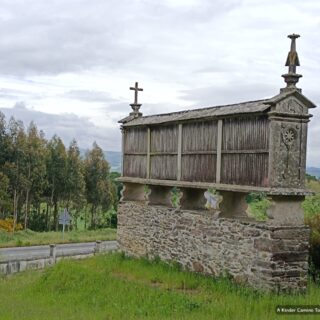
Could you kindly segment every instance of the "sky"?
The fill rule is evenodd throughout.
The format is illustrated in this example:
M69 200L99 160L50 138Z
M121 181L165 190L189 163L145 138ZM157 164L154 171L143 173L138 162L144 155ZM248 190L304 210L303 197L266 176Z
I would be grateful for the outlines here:
M320 107L320 0L165 0L161 1L143 0L0 0L0 110L8 117L12 116L23 121L27 126L33 119L49 140L56 132L68 145L74 137L82 148L89 148L95 140L105 150L120 151L121 146L118 120L128 115L131 110L129 104L133 102L133 92L128 89L137 81L144 91L139 93L139 100L142 104L141 112L146 115L267 98L279 94L279 89L285 86L281 75L286 73L285 62L290 44L287 34L297 33L302 36L296 41L301 65L297 71L303 75L298 85L309 99ZM313 117L309 127L307 165L320 167L320 108L311 110Z

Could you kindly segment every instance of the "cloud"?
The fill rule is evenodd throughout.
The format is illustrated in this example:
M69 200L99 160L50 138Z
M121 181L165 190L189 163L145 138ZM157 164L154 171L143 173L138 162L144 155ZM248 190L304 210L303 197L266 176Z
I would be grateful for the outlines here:
M82 101L91 102L102 102L104 103L109 102L114 102L117 100L113 98L112 98L110 94L107 92L100 91L78 90L73 90L63 93L63 97Z
M89 1L77 0L64 1L60 0L53 0L49 2L44 2L40 0L26 1L13 0L9 1L1 0L2 14L0 18L2 25L0 32L0 69L2 73L24 75L37 75L76 72L93 68L101 68L108 69L133 67L136 63L141 64L154 48L174 45L174 40L169 31L174 27L177 34L183 32L185 28L190 28L191 24L202 23L231 10L241 2L239 1L195 1L195 5L187 6L181 4L175 7L173 0L162 3L151 1L132 1L126 0L118 1L112 0L108 1L96 0Z
M87 145L96 139L107 148L119 149L120 139L117 121L131 112L132 93L127 89L136 80L143 85L144 90L141 95L142 111L144 115L260 99L276 95L284 84L280 74L287 72L284 64L289 46L288 33L297 32L302 35L297 44L301 65L298 71L304 76L298 83L307 97L319 104L317 76L320 72L318 39L320 35L320 2L315 0L306 1L292 0L279 1L275 0L166 0L158 2L151 0L67 0L25 0L0 0L0 71L0 106L10 106L16 101L24 101L28 107L22 108L17 105L11 110L2 108L27 123L32 119L42 126L49 136L56 132L67 140L74 136L82 143ZM319 141L315 138L320 123L320 119L317 113L310 123L310 136L308 162L318 162Z
M260 83L248 83L230 82L222 86L218 84L214 86L209 87L186 90L181 92L181 99L193 101L196 105L207 106L211 106L235 103L246 101L258 100L266 98L271 97L279 93L279 89L272 85L268 85Z
M80 147L85 148L90 148L95 140L104 150L119 151L121 148L120 131L118 127L112 127L106 128L97 126L92 122L89 119L72 114L67 113L58 115L45 113L27 108L24 102L17 102L13 108L0 108L0 111L6 115L7 122L12 115L18 120L22 120L26 127L32 121L34 121L39 129L44 131L47 139L49 139L56 134L61 137L67 147L72 139L76 139Z

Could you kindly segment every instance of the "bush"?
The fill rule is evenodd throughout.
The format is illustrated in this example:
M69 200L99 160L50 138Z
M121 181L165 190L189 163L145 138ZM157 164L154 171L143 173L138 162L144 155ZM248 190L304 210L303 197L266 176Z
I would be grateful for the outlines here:
M320 283L320 214L313 214L315 215L310 215L306 216L305 220L306 224L310 226L311 230L311 236L310 253L310 257L309 272L314 281Z
M306 198L302 205L305 213L305 223L310 226L311 230L310 257L309 266L309 272L311 276L314 281L320 283L320 195L318 192L316 195L307 197ZM318 181L310 181L314 184L312 186L309 182L308 187L311 188L315 192L317 192L320 185Z
M306 197L306 198L302 205L303 209L304 209L305 215L306 218L311 217L315 215L320 215L320 194L316 194L318 195L312 196Z
M267 209L270 207L271 203L268 199L264 197L259 199L259 197L258 197L250 202L248 205L247 213L249 217L255 218L256 220L261 221L266 221L267 219Z
M3 230L9 232L13 232L13 230L14 220L11 218L8 218L0 220L0 230ZM17 223L15 227L15 231L22 230L23 228L22 224L18 223Z

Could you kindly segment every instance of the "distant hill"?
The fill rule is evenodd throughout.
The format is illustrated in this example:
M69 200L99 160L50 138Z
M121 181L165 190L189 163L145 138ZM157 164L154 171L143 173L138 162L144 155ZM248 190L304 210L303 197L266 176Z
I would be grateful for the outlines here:
M314 176L318 178L320 178L320 168L312 167L307 167L307 170L306 170L308 174Z
M111 151L104 151L104 154L106 159L109 163L111 167L111 171L120 172L121 172L121 152Z

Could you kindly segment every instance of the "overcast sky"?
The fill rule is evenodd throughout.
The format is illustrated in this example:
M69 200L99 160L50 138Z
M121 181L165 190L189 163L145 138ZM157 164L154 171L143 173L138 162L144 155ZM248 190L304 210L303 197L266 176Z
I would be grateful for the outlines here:
M117 122L131 111L129 105L133 99L133 92L128 89L136 80L145 90L139 94L143 115L180 110L187 108L211 106L265 98L276 95L284 84L281 74L286 72L284 65L290 44L287 34L295 32L301 35L297 42L301 66L297 71L304 75L298 84L308 98L320 106L320 0L227 0L168 0L162 1L142 0L0 0L0 110L8 116L13 115L27 124L33 119L49 139L55 132L68 144L74 136L83 148L90 147L95 139L104 150L120 150L120 131ZM320 108L312 111L314 116L310 125L308 157L308 165L320 167Z

